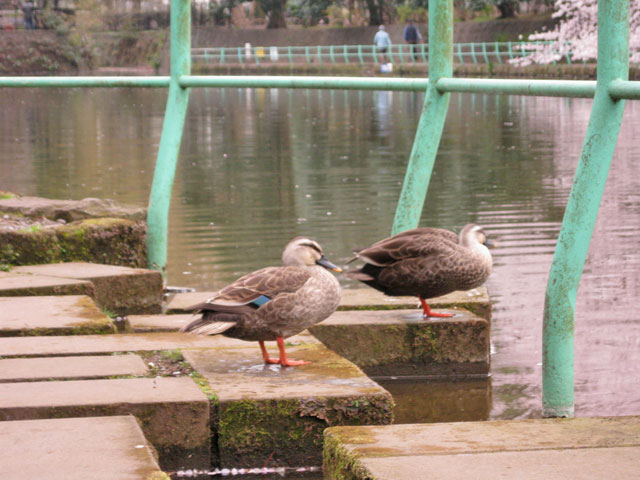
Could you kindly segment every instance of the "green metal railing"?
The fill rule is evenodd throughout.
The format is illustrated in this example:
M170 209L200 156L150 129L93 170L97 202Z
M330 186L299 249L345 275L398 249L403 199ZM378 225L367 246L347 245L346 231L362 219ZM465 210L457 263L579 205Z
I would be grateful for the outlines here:
M350 64L363 65L381 62L382 57L374 45L321 45L317 46L280 46L262 47L258 46L236 47L217 47L195 48L191 50L193 63L226 65L269 64L291 65L302 64ZM567 42L559 49L554 41L526 41L524 42L478 42L453 44L453 62L460 65L499 64L506 64L511 60L525 58L538 52L543 48L549 49L549 54L557 54L557 58L552 61L554 65L561 62L571 65L576 62L573 59L574 55ZM387 59L395 64L428 64L429 60L428 44L411 45L405 44L393 44L389 48ZM588 62L581 60L582 65Z
M217 64L221 65L232 64L286 64L293 65L303 63L328 64L357 64L362 65L381 62L382 57L374 45L319 45L317 46L275 46L217 47L195 48L191 50L193 63ZM487 42L457 43L453 45L454 61L459 64L473 64L506 63L510 60L529 56L545 46L553 46L554 42L535 41L537 42ZM429 60L428 45L424 44L410 45L406 44L392 44L387 53L387 60L397 64L427 64ZM571 64L572 54L568 48L564 48L559 53L566 63Z
M573 416L574 391L573 362L574 323L576 294L621 123L625 99L640 99L640 82L628 82L629 52L629 0L599 0L598 16L599 20L597 81L523 80L453 78L454 45L453 40L453 0L432 0L429 4L429 47L430 77L426 79L395 78L234 76L191 76L190 0L172 0L171 5L171 76L164 77L0 77L0 87L140 87L169 88L167 105L149 203L148 226L148 266L164 272L166 264L168 217L171 192L186 113L190 87L207 87L352 89L426 91L424 102L392 229L393 233L417 227L426 194L447 112L450 93L459 92L577 97L594 97L591 116L554 256L546 292L543 326L543 416ZM334 59L339 57L339 49L333 52ZM304 53L311 59L313 51Z

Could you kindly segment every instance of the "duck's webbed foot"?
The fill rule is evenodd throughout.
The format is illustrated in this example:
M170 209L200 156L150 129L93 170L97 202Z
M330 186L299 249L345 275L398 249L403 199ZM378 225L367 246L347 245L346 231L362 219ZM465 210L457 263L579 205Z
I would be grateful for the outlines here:
M270 357L268 353L264 344L264 341L259 341L259 343L261 350L263 358L265 364L279 364L281 360L270 358Z
M420 302L422 306L423 312L425 317L433 317L448 318L453 316L455 314L451 313L447 313L437 312L432 311L425 300L421 297L419 297Z
M292 366L297 366L301 365L310 364L311 362L306 361L302 361L290 360L287 356L285 350L284 343L284 339L281 337L277 337L277 342L280 354L279 362L283 367Z

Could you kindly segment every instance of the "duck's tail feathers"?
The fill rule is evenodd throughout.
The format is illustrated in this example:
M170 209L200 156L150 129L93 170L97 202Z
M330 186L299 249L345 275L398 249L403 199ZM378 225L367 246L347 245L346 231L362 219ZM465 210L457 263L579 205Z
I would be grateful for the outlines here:
M186 333L191 333L199 335L213 335L220 334L235 326L236 322L210 321L204 320L203 318L199 318L180 329L181 332Z

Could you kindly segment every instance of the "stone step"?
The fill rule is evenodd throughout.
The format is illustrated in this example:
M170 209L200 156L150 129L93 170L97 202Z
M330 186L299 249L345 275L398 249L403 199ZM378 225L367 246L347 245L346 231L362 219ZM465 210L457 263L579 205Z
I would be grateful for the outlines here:
M359 427L336 427L326 430L324 450L324 474L326 479L344 479L412 480L425 477L443 479L473 478L480 480L493 480L497 478L509 478L582 479L599 480L603 478L640 478L640 416L625 417L523 420Z
M115 314L160 313L163 299L162 277L160 272L152 270L82 262L70 262L50 264L13 267L10 274L15 275L39 275L64 279L82 280L91 282L95 288L95 294L93 298L100 307Z
M410 309L419 308L419 300L414 297L393 297L387 296L376 290L369 288L343 289L339 310L377 310ZM468 291L459 291L429 300L429 305L435 309L451 308L468 310L490 321L491 315L491 303L486 286ZM188 292L175 294L167 303L167 313L185 313L186 309L213 296L217 292Z
M220 336L199 336L174 332L159 332L153 333L101 335L63 336L37 337L0 337L0 357L8 358L15 357L66 356L81 355L97 355L118 352L128 352L183 349L188 348L214 348L223 344L227 345L234 344L241 348L248 344L240 340L227 339Z
M130 315L126 317L126 322L125 331L132 331L137 333L178 331L182 327L186 325L198 317L192 314L179 314L169 315L157 314L155 315Z
M4 272L0 271L0 297L10 297L32 295L86 295L95 298L96 293L94 284L89 281L43 275L34 275L14 272L13 268L10 272Z
M90 297L73 295L59 296L0 297L0 336L68 335L111 333L115 333L115 328L110 318L99 309Z
M282 367L278 365L264 365L257 342L245 343L246 347L228 346L203 350L183 350L184 357L208 382L217 399L215 418L218 461L223 467L260 467L269 462L278 465L318 465L321 460L324 428L333 425L352 425L385 424L392 422L393 401L389 393L370 379L357 367L329 350L308 334L288 339L287 353L291 359L312 361L308 366ZM267 342L272 356L278 356L274 342Z
M18 382L71 379L94 379L115 376L138 375L144 375L148 373L148 369L141 357L131 354L124 355L83 356L63 357L23 358L0 359L0 383L9 382Z
M130 416L99 417L33 420L0 422L0 437L2 441L2 455L0 455L0 470L3 480L45 479L52 480L169 480L168 476L161 472L149 446L134 418Z
M160 464L163 469L188 468L208 468L210 464L210 427L209 400L190 377L175 378L149 378L11 383L0 383L0 421L29 420L52 418L91 417L96 416L133 415L139 420L145 436L159 454Z
M310 332L332 350L353 362L371 376L416 376L453 377L485 376L489 373L490 359L490 325L488 321L465 310L448 310L439 308L438 311L455 313L451 318L424 318L420 310L377 310L339 311L321 323L309 328Z

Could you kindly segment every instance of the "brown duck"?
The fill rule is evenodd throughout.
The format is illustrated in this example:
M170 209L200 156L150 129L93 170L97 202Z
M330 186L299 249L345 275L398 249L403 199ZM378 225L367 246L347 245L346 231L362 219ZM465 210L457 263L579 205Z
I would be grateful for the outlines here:
M483 228L474 224L468 224L462 229L459 235L447 230L431 228L418 228L406 231L380 241L366 248L354 251L356 255L351 261L358 259L364 260L365 265L359 269L348 272L347 276L358 280L388 295L395 296L410 295L419 297L425 317L449 317L453 315L449 313L439 313L431 311L425 300L459 290L468 290L482 285L490 275L492 268L492 257L486 245L487 241Z
M181 331L205 335L221 334L225 336L248 341L259 341L264 363L293 366L311 363L287 359L283 340L325 319L335 311L340 301L341 289L337 279L326 270L343 271L324 257L321 246L315 241L306 237L296 237L287 244L282 256L283 266L264 268L245 275L221 290L213 297L202 303L193 306L188 309L201 313L201 317L182 328ZM279 348L279 359L271 359L263 342L276 340Z

